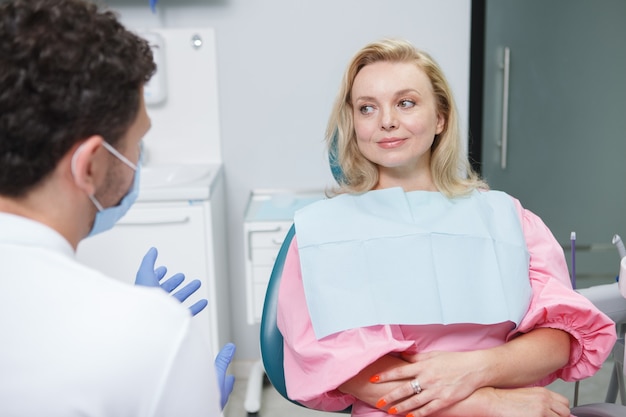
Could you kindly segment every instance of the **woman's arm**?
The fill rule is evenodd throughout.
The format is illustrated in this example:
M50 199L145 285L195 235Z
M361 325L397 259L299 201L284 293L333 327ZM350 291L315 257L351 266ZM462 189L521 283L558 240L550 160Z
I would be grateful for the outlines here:
M565 365L569 357L570 337L568 333L555 329L541 328L532 331L502 345L488 349L464 352L427 352L403 357L407 362L401 363L402 359L397 358L392 362L389 358L371 365L365 371L382 370L369 375L370 385L384 385L383 394L374 401L371 397L382 390L373 391L367 384L367 375L361 374L340 387L358 398L376 406L401 413L420 407L413 416L424 416L448 407L455 403L468 397L476 390L482 387L494 387L499 388L520 387L532 384ZM423 391L416 396L410 383L412 379L417 379ZM387 383L393 381L397 383L392 386Z
M615 325L612 320L595 307L590 301L580 294L572 290L568 268L562 248L549 229L537 215L523 208L518 200L514 199L514 203L522 224L523 231L530 257L529 262L529 276L533 294L527 313L518 326L515 332L528 333L537 328L546 328L561 329L570 334L570 356L567 364L538 383L545 386L558 378L568 381L579 380L593 375L601 366L610 353L616 338Z
M357 375L340 386L339 390L355 397L371 405L403 414L414 408L417 397L422 408L415 416L428 415L469 397L476 390L482 387L519 387L531 384L543 378L566 364L569 357L570 336L561 330L549 329L537 329L495 348L464 352L426 352L400 358L388 355L381 358L364 369ZM410 381L417 378L423 391L415 396Z
M554 416L565 417L570 416L569 405L567 398L541 387L506 389L484 387L476 390L467 397L447 407L434 411L432 407L428 408L420 408L420 402L423 394L427 393L428 389L417 395L412 395L415 409L402 411L397 404L390 403L382 407L391 414L407 414L407 417L415 417L427 415L431 417L472 417L478 415L485 417L541 417ZM375 407L380 389L386 390L394 386L407 385L409 380L395 380L370 384L368 376L373 372L379 374L379 369L394 369L406 365L402 359L390 356L385 356L365 369L354 378L348 381L339 387L341 391L354 396Z

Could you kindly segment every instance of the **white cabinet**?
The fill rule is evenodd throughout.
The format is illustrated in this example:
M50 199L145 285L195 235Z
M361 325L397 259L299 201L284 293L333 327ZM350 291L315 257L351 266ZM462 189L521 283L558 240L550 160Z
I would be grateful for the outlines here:
M292 222L288 221L251 221L244 224L246 260L247 290L247 319L249 324L260 323L266 289L277 254Z
M199 279L202 283L201 288L186 301L184 305L189 305L201 298L206 298L209 302L207 308L193 318L201 321L215 355L226 342L230 341L227 269L227 263L223 199L220 195L221 184L218 180L212 189L211 199L177 201L137 202L113 229L85 240L78 246L77 257L79 261L102 271L110 276L132 284L141 261L148 249L154 245L158 250L157 266L164 265L169 269L166 278L179 271L185 274L187 282L192 279Z
M246 210L243 228L246 272L247 318L249 324L256 324L261 322L266 290L276 258L286 235L292 225L295 212L299 209L317 200L324 198L324 193L320 191L294 191L256 190L251 193ZM256 415L260 409L264 372L263 365L260 359L253 367L248 378L248 384L244 404L244 408L249 415Z
M293 216L295 211L314 201L324 198L324 193L320 191L254 191L251 195L249 200L244 223L244 243L246 270L247 320L249 324L259 323L261 319L266 290L276 257L286 235L293 222Z

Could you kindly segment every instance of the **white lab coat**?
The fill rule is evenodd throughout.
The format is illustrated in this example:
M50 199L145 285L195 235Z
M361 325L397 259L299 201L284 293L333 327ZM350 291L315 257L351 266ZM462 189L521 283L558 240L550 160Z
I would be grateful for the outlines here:
M0 415L7 417L26 416L154 417L159 416L211 417L220 416L219 395L210 345L194 327L194 321L188 310L161 289L130 286L78 263L70 244L55 231L39 223L0 212Z

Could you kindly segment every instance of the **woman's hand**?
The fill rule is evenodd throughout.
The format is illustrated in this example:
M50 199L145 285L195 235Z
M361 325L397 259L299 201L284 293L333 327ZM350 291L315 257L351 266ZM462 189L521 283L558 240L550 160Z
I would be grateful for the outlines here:
M480 415L487 417L570 417L570 412L569 401L566 397L542 387L534 387L530 388L501 389L487 388L483 388L477 391L473 396L484 408ZM472 408L471 400L467 400L468 404L458 404L462 407L467 408ZM456 413L450 414L446 412L445 415L458 415ZM416 417L421 414L412 413Z
M370 381L380 383L394 381L403 382L381 397L375 405L392 413L406 413L412 409L421 409L414 417L425 416L447 407L467 397L480 387L522 387L533 384L568 363L570 344L570 335L564 331L548 328L538 328L496 347L480 350L464 352L429 352L401 356L409 363L377 373ZM410 381L417 381L422 391L417 395Z
M485 363L480 350L471 352L430 352L411 355L403 355L402 358L407 361L406 365L382 372L372 377L370 381L374 383L405 380L402 384L385 395L377 402L376 407L385 409L391 414L405 414L414 409L414 417L429 415L452 405L468 397L484 384L484 370L481 365Z
M423 408L410 411L405 415L409 417L415 417L427 415L431 417L472 417L476 416L487 417L570 417L569 403L568 398L542 387L505 389L486 387L477 390L467 398L449 407L434 413L424 413Z

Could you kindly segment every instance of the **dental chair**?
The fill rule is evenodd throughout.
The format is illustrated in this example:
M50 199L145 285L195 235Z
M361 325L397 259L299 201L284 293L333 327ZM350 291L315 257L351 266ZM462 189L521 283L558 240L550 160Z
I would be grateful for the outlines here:
M282 397L295 404L304 407L305 406L289 398L287 394L284 375L283 360L284 349L283 344L283 337L276 325L278 293L285 260L288 250L295 233L295 229L292 225L286 236L277 256L269 281L265 298L260 328L260 346L261 356L266 375L269 381ZM583 405L572 408L572 414L578 417L626 417L626 406L619 405L612 403L595 403L593 404ZM339 413L350 413L349 407Z
M260 345L261 357L267 378L282 397L295 404L306 408L305 406L289 398L286 389L283 364L284 350L283 337L277 326L277 309L279 288L286 256L290 245L295 234L295 228L293 224L286 235L278 254L269 280L264 303L260 328ZM350 407L340 413L350 414Z

